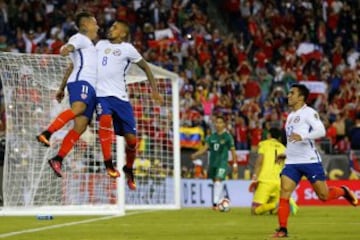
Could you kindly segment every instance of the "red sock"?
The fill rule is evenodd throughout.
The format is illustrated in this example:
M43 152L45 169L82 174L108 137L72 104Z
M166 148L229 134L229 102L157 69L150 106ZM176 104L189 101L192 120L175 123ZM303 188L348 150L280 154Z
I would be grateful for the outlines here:
M127 140L126 141L126 151L125 149L126 155L126 164L127 168L132 168L133 166L134 161L136 156L136 148L137 142L136 137L134 137Z
M289 199L280 198L279 204L278 215L279 226L285 228L287 228L287 223L290 212L290 208Z
M103 158L104 156L104 161L111 161L112 159L112 139L113 135L112 124L112 119L111 115L101 115L99 119L99 138L102 150Z
M68 154L74 145L80 137L80 134L74 130L72 128L68 133L63 140L62 144L59 150L58 155L59 156L63 158Z
M71 109L68 109L58 115L55 120L51 123L47 130L48 131L51 133L52 133L60 129L67 123L71 120L75 118L75 114L73 113Z
M329 187L329 191L327 200L331 200L336 199L344 195L345 193L344 189L343 189L339 187Z

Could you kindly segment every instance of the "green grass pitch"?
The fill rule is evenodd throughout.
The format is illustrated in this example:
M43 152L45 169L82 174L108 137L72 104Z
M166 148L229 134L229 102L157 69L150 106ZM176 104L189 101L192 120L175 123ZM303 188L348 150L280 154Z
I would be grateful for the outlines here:
M199 208L187 209L178 210L142 211L128 211L129 215L121 217L105 218L100 216L74 217L57 216L52 220L38 220L34 217L0 217L0 239L19 240L126 240L256 240L271 239L272 234L277 226L277 217L273 215L251 216L248 208L234 208L229 212L225 213L215 212L210 209ZM298 214L289 218L289 239L308 240L321 240L360 239L360 208L355 208L350 207L300 207Z

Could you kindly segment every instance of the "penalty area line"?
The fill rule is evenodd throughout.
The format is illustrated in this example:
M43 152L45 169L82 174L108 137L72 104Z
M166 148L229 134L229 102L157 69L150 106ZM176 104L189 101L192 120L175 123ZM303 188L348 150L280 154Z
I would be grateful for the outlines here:
M113 215L115 216L108 216L89 219L88 219L80 221L65 223L53 225L44 227L29 229L1 234L0 233L0 238L4 238L23 234L36 232L43 231L51 229L55 229L60 228L89 223L106 220L120 217L124 217L134 215L147 213L156 211L154 210L150 210L148 211L138 211L129 213L125 215L119 216Z

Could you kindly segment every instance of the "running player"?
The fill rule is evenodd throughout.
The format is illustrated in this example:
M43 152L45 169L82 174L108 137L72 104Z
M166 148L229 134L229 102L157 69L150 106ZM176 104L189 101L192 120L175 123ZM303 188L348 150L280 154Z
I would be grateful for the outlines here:
M323 201L326 201L343 197L353 206L357 206L358 200L354 193L347 186L337 187L328 187L325 181L326 177L321 162L321 157L316 149L314 140L324 136L325 134L325 128L316 111L305 104L310 91L305 85L299 84L293 84L288 94L288 104L292 111L287 118L285 127L286 131L287 141L286 155L278 155L278 159L286 157L285 166L281 174L281 188L278 215L279 227L273 237L276 238L283 238L288 236L287 226L290 209L289 200L292 193L295 189L301 178L305 176L311 184L319 199Z
M145 73L150 83L152 90L152 98L161 104L164 101L157 88L157 84L147 62L142 57L132 44L128 43L129 35L129 27L125 22L119 21L115 21L109 30L108 35L108 40L101 40L95 45L98 53L98 79L96 87L97 95L97 112L99 120L99 137L105 164L109 176L116 178L120 176L119 172L113 165L112 160L112 141L113 127L116 135L120 135L125 137L126 145L126 165L122 168L127 178L128 187L132 190L136 190L136 185L134 180L133 165L136 153L137 144L135 119L132 107L130 103L126 85L126 74L129 69L131 63L137 64Z
M57 155L48 161L50 166L58 177L62 177L62 173L61 169L63 159L70 151L83 132L86 130L87 126L93 115L96 102L95 85L97 74L96 50L92 40L96 39L97 35L98 27L95 17L89 13L82 12L76 15L76 22L79 32L72 36L67 43L61 48L60 53L63 56L70 56L72 63L64 77L59 89L56 94L56 99L60 102L63 100L65 87L67 86L69 97L71 107L59 114L46 130L36 137L38 141L49 148L51 135L56 131L60 129L71 120L74 120L74 126L64 138Z

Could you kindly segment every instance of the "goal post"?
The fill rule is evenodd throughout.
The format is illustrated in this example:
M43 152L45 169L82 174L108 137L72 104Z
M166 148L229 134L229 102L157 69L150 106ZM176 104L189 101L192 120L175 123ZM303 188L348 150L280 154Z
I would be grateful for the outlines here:
M98 125L95 116L88 128L63 162L64 178L57 178L48 165L47 160L56 154L65 135L72 126L71 122L51 136L51 147L47 148L37 143L35 136L45 129L53 118L69 106L67 95L61 105L56 102L55 95L70 60L57 55L24 54L14 53L0 53L1 68L0 73L6 110L6 149L4 162L3 189L4 206L0 211L0 215L28 215L41 214L64 215L124 215L125 209L173 209L180 208L180 151L179 142L178 75L150 64L151 69L158 83L160 92L166 101L162 106L157 106L151 98L150 86L144 74L136 65L132 65L127 78L128 89L136 118L139 143L137 157L134 163L137 187L137 191L129 191L125 184L124 173L116 181L106 175L97 132ZM114 140L113 154L117 167L121 169L125 160L124 140L117 136Z

